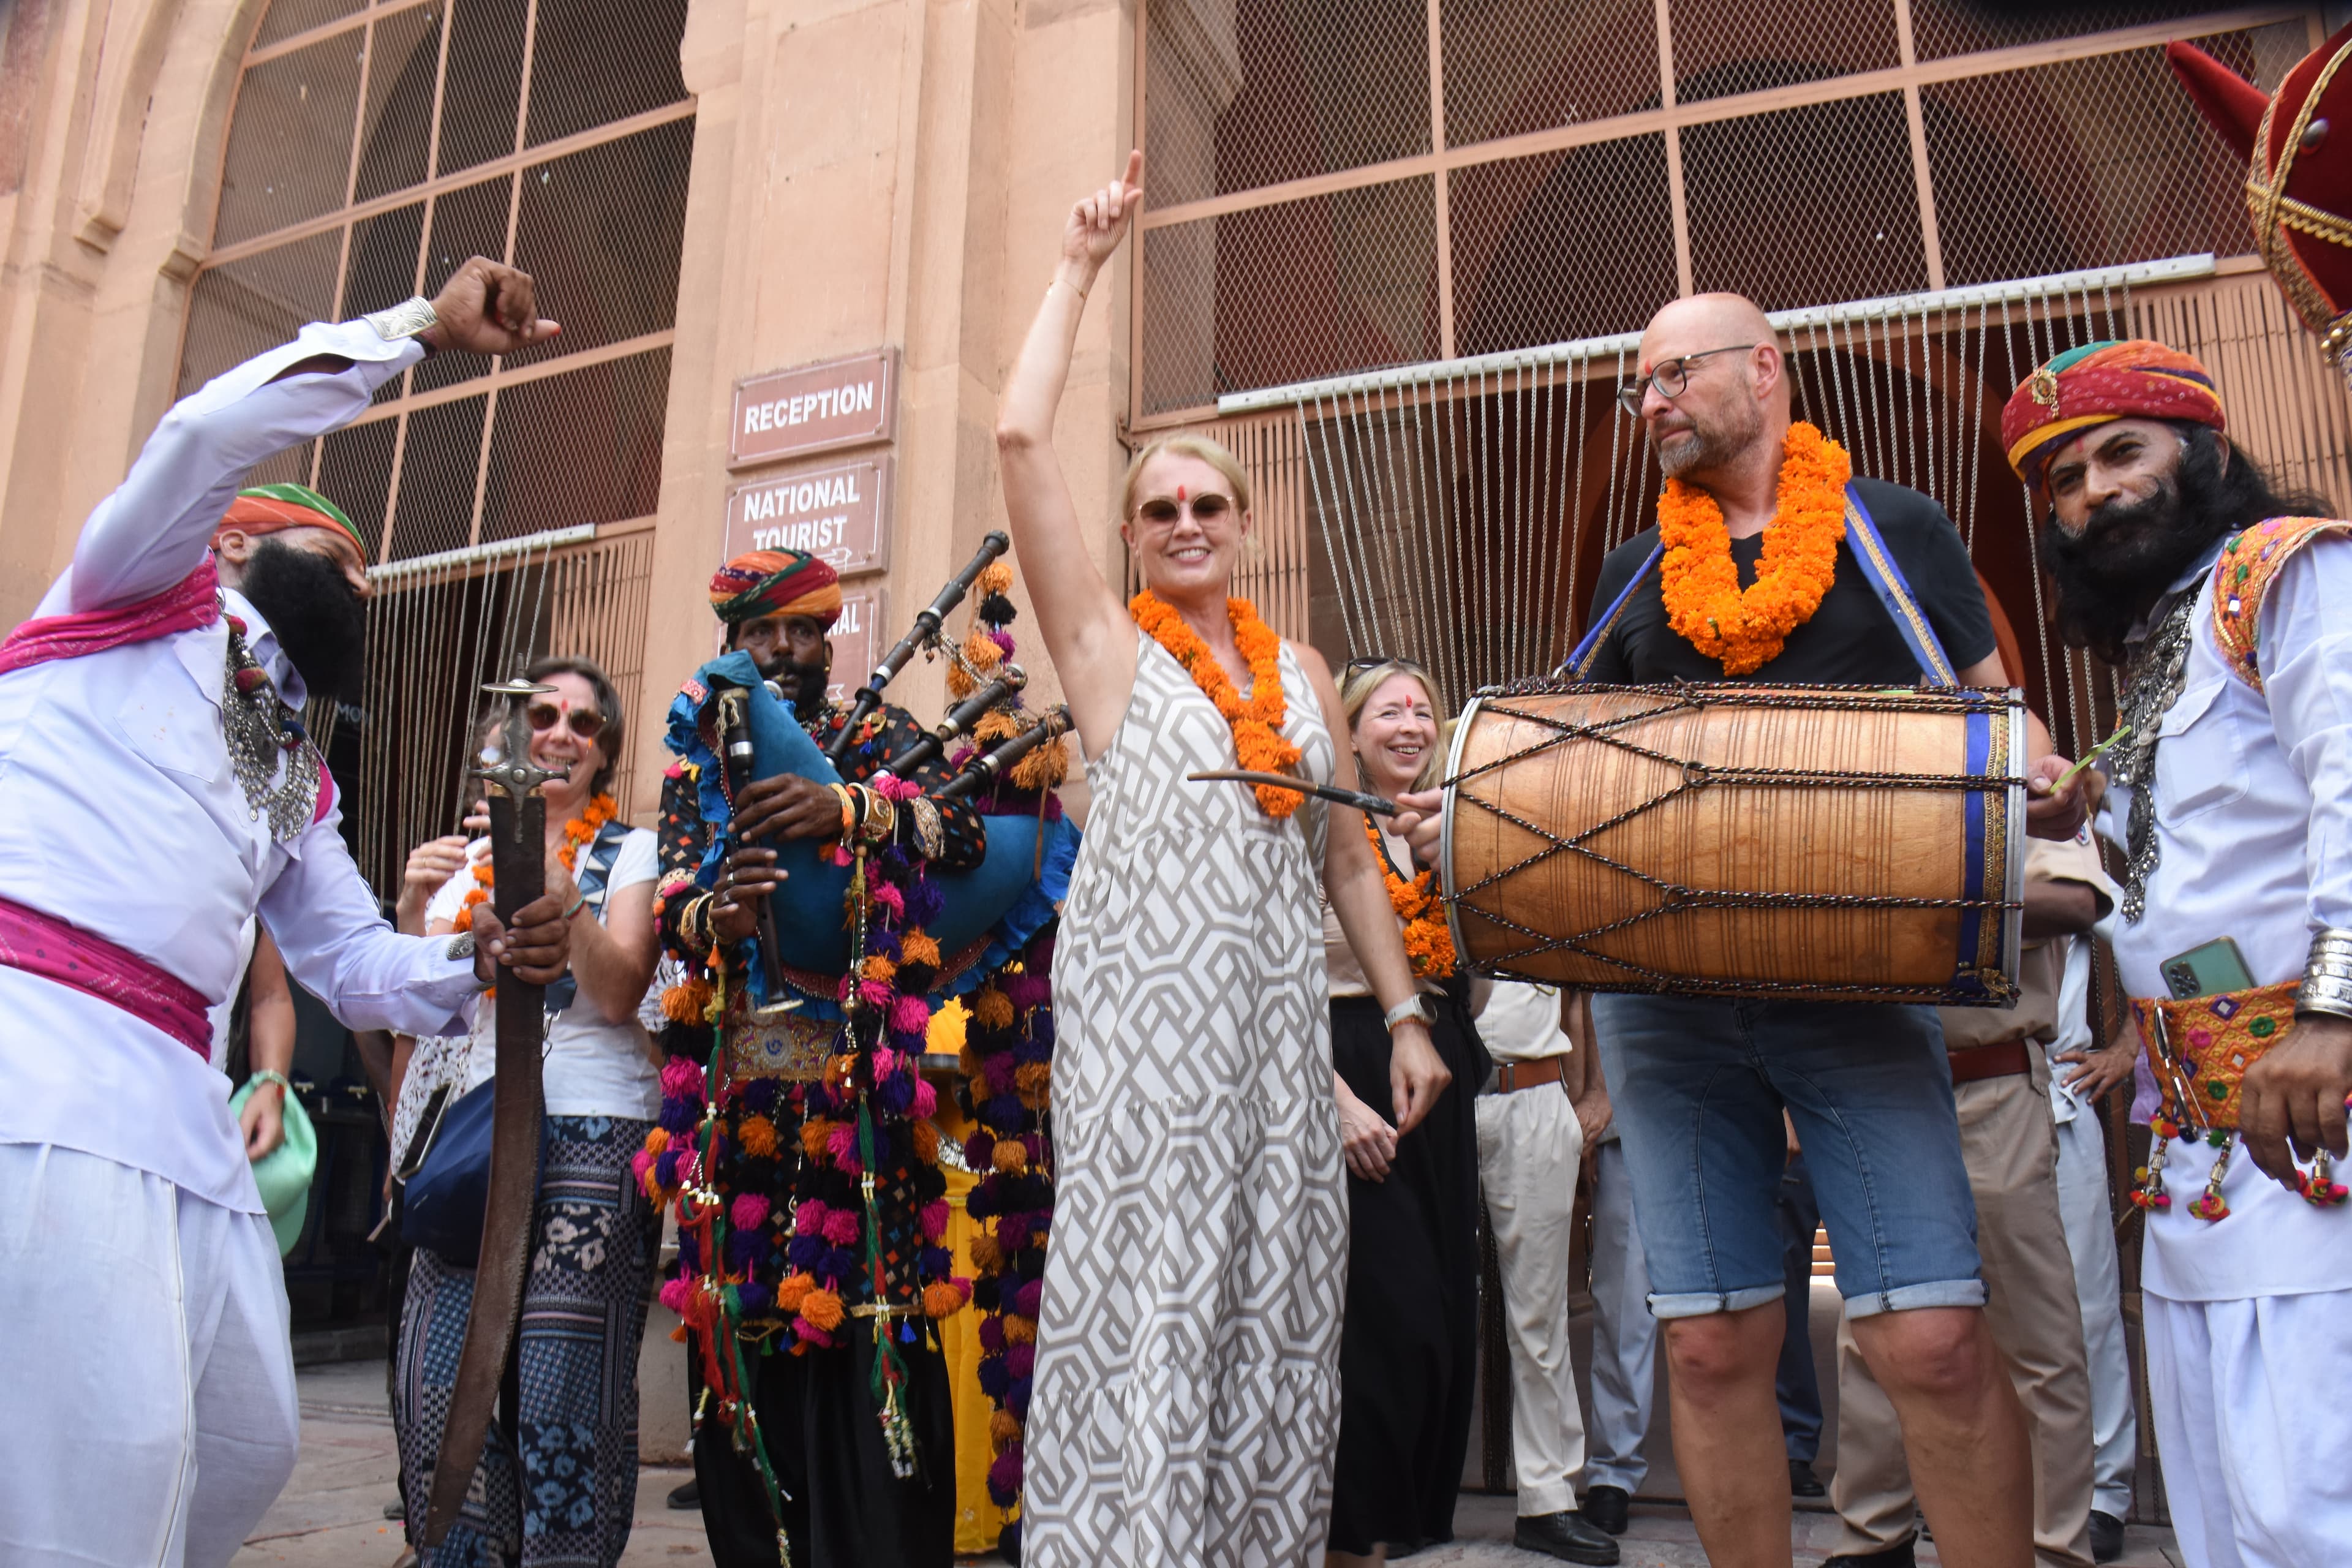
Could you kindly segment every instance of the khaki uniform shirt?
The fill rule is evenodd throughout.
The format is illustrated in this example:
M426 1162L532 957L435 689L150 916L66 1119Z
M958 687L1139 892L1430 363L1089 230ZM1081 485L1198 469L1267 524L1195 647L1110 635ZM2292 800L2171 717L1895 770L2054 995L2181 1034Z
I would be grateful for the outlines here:
M2021 998L2015 1005L2000 1009L1957 1007L1938 1008L1948 1049L1958 1051L2023 1039L2047 1044L2057 1036L2057 1012L2070 937L2030 939L2023 944L2020 968ZM2030 838L2025 868L2026 884L2073 881L2089 885L2096 892L2103 915L2116 904L2116 889L2103 868L2095 847L2079 838L2059 841Z

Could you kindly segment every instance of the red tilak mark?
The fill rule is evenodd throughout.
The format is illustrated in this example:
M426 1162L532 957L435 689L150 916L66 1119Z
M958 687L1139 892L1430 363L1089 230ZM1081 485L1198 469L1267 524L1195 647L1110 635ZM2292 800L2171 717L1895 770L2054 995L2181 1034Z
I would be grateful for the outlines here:
M1187 500L1187 492L1185 487L1179 485L1177 496L1180 504Z

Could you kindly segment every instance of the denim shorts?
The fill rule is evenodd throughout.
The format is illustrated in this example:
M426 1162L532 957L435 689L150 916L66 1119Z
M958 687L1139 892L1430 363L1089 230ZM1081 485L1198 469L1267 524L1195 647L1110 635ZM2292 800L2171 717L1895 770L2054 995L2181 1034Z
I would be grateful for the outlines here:
M1787 1110L1806 1156L1849 1316L1858 1318L1896 1309L1982 1306L1986 1299L1976 1244L1976 1212L1961 1154L1949 1069L1938 1018L1929 1006L1794 1002L1734 1002L1696 997L1606 994L1594 997L1595 1026L1652 1284L1651 1311L1662 1319L1745 1310L1780 1299L1785 1276L1774 1200L1787 1155L1781 1112Z

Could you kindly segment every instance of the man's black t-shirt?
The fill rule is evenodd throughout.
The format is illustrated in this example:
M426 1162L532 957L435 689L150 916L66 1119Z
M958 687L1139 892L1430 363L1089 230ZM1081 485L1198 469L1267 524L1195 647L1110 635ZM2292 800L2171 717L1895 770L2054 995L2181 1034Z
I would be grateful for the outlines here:
M1958 530L1935 500L1913 489L1859 477L1855 489L1957 673L1990 656L1998 646L1982 594ZM1781 653L1743 680L1807 685L1913 685L1923 673L1896 625L1875 594L1848 543L1841 541L1834 579L1811 618L1788 634ZM1723 681L1723 665L1672 629L1666 618L1659 572L1654 569L1639 585L1586 673L1588 680L1613 684L1655 684L1675 680ZM1588 626L1597 624L1659 542L1654 526L1612 551L1603 562ZM1732 540L1731 550L1743 589L1755 582L1765 536Z

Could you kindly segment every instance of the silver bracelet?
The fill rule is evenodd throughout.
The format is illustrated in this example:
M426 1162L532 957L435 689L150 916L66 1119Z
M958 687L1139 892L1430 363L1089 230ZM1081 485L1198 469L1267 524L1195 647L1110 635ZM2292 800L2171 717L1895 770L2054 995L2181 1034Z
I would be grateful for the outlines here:
M1423 994L1417 991L1409 999L1388 1009L1384 1015L1384 1026L1391 1034L1402 1022L1412 1020L1427 1024L1432 1020Z
M361 319L374 331L382 341L389 342L416 337L438 324L436 313L430 302L421 297L414 297L403 303L364 316Z
M2295 997L2294 1012L2352 1018L2352 930L2330 927L2320 930L2312 939L2305 970Z

